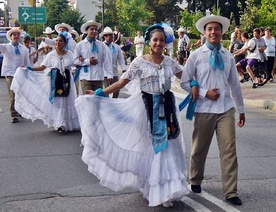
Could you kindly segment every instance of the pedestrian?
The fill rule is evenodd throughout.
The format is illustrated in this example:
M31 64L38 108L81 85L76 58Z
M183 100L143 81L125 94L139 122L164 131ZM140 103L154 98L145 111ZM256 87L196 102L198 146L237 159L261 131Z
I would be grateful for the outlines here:
M149 202L149 206L157 206L161 204L165 207L173 207L172 201L189 193L186 177L185 153L178 107L173 94L170 90L171 84L171 78L175 75L180 79L183 67L171 58L162 54L163 49L166 43L166 37L163 26L159 24L155 24L147 28L145 35L145 41L150 47L152 53L134 59L127 71L123 74L119 81L103 90L87 91L86 94L96 94L92 96L80 96L76 101L76 106L80 119L82 134L82 143L84 147L82 159L88 166L88 170L100 179L101 184L116 191L121 190L126 187L131 187L140 191ZM115 100L103 97L128 85L132 95L126 99L120 98ZM198 94L198 89L194 85L192 97L196 101Z
M121 31L120 33L119 28L120 27L116 26L114 28L114 43L115 43L120 46L121 44Z
M238 166L236 148L235 115L235 105L239 115L238 127L242 127L245 122L244 106L243 99L235 65L235 61L231 53L222 46L220 41L222 36L227 30L230 24L230 20L222 16L210 15L202 18L197 21L196 26L199 32L204 33L207 42L201 47L192 52L184 68L180 85L185 90L189 92L191 90L190 85L190 80L196 79L199 85L199 98L196 105L195 112L194 127L192 137L192 142L189 171L189 179L191 186L191 190L195 193L201 193L201 185L204 179L204 170L206 159L214 132L216 133L219 150L222 180L222 190L228 202L235 205L243 204L238 196L237 186L238 176Z
M10 107L10 111L12 119L12 123L16 123L19 121L20 113L17 112L14 107L15 100L14 97L14 93L10 88L11 85L17 68L22 66L26 66L30 64L29 56L29 52L28 49L19 42L22 32L21 30L14 28L7 32L6 36L10 43L6 44L0 44L0 51L4 56L3 62L2 65L1 76L5 77L9 95Z
M272 35L271 37L271 28L269 27L268 26L265 30L265 36L263 36L263 38L267 47L264 51L267 57L266 65L268 74L268 78L270 82L273 82L273 75L272 77L274 63L275 57L275 50L276 46L275 39Z
M41 66L33 67L28 66L24 68L19 67L15 75L11 88L15 94L15 106L22 116L33 121L38 119L42 120L44 124L55 128L60 134L69 131L78 130L79 128L78 116L74 104L76 97L76 92L73 79L71 72L71 69L73 61L73 52L66 50L66 45L68 45L69 36L68 32L58 33L58 36L55 40L56 44L55 49L48 54L41 64Z
M187 30L182 27L181 27L177 30L179 38L178 39L178 63L181 65L185 64L186 61L189 56L190 52L189 53L190 44L190 40L186 33L185 33L186 31Z
M242 49L243 45L244 47L244 42L242 38L242 32L240 29L235 31L235 37L232 43L230 44L229 51L234 55L235 63L237 63L241 60L245 58L246 54L246 52L243 52L239 54L235 54L238 50Z
M37 62L38 58L38 50L37 52L35 48L31 46L31 39L29 34L27 33L25 33L23 37L23 42L24 46L28 49L29 53L29 55L30 65L32 66Z
M79 34L76 30L73 29L71 33L73 40L77 43L78 42Z
M136 48L136 56L142 56L143 54L144 49L144 45L145 41L143 36L142 36L140 31L137 31L137 35L134 39L134 44Z
M78 43L74 52L74 65L78 66L78 70L76 74L75 79L80 78L82 90L83 94L86 90L95 90L99 88L103 88L103 83L105 75L109 81L113 79L112 60L110 51L106 45L102 42L96 39L98 35L98 29L100 28L101 24L92 20L85 22L81 27L81 33L88 33L85 39Z
M119 80L119 76L118 65L119 64L122 70L122 72L125 72L127 68L126 69L124 57L122 53L121 49L118 45L113 42L114 37L112 29L109 27L105 27L103 31L99 36L104 38L104 42L108 48L111 54L112 58L112 59L113 79L109 79L109 81L107 76L104 77L104 88L105 88L118 81ZM112 96L114 98L118 98L119 94L119 90L115 92L114 92Z
M254 37L248 42L248 46L243 50L248 50L247 55L245 59L243 59L236 64L237 69L239 73L243 73L243 70L246 69L253 83L252 86L253 90L254 89L258 87L258 79L256 79L252 70L254 66L254 65L258 63L258 60L261 60L261 55L258 44L259 45L258 39L259 41L260 37L260 32L259 28L255 28L253 31L253 33Z

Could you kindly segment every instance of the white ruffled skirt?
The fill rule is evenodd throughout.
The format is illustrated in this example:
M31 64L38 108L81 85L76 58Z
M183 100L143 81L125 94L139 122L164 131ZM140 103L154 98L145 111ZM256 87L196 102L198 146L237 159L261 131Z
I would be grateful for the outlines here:
M177 138L169 141L168 148L157 154L154 153L151 141L150 124L147 118L147 114L141 93L126 99L119 98L115 99L89 95L79 96L75 102L76 107L79 117L82 135L82 143L84 147L82 159L88 166L88 170L99 179L101 184L115 191L128 187L134 188L141 191L143 195L149 202L149 206L157 206L169 200L173 200L178 199L189 193L189 189L186 179L187 173L186 169L185 152L182 134Z
M65 128L65 131L71 131L75 130L80 129L79 125L78 116L75 106L74 102L77 97L74 82L72 75L71 76L71 81L70 92L68 97L55 97L52 105L49 100L51 85L51 79L47 74L51 70L47 69L41 72L35 71L31 71L21 67L17 69L12 82L11 88L15 94L15 108L18 113L24 118L29 119L33 121L39 119L43 121L45 125L49 127L53 127L56 129L62 126Z

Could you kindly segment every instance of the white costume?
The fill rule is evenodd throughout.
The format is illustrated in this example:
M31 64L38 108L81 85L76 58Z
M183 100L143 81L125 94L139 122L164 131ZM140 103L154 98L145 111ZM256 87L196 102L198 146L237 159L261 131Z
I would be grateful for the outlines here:
M185 150L181 131L177 138L169 140L167 148L155 155L152 145L152 135L145 105L142 98L141 90L150 93L160 94L159 87L159 82L163 80L165 87L165 91L169 90L171 85L171 78L174 74L182 71L181 67L171 58L165 56L162 65L162 69L158 70L157 65L138 56L131 64L129 68L122 76L122 78L131 80L134 86L140 90L127 99L112 99L104 97L87 95L78 97L76 101L76 106L79 116L82 134L82 143L84 147L82 159L88 166L88 170L99 178L101 184L116 191L121 190L126 187L131 187L141 191L143 195L149 202L149 206L157 206L169 200L179 199L190 192L186 180L186 171ZM178 108L176 105L176 114L178 118L179 125L181 126Z
M18 68L13 80L11 88L15 94L15 109L25 118L33 120L40 119L49 127L52 126L56 129L61 126L65 127L65 131L79 129L79 125L77 113L74 105L74 101L76 98L76 91L72 74L71 78L70 92L68 97L54 97L53 104L51 104L49 100L51 88L51 78L48 74L51 68L58 68L61 72L68 68L70 72L73 60L73 55L69 50L64 56L60 57L55 50L48 54L41 65L48 67L43 72L26 70L26 68Z

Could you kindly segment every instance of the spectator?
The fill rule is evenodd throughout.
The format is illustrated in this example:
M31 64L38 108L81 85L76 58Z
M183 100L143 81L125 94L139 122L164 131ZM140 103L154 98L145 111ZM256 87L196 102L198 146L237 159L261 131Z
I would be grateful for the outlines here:
M271 81L269 82L273 82L273 77L272 72L273 74L273 68L275 57L275 49L276 47L275 42L275 38L271 36L271 28L269 27L268 26L265 30L265 36L263 36L263 38L267 47L265 50L265 54L266 54L268 59L266 64L267 64L268 79Z
M186 29L185 29L182 27L181 27L177 30L179 38L178 39L178 63L181 65L183 65L189 56L190 40L188 36L186 34Z
M134 39L134 44L136 48L136 56L143 56L144 46L145 41L143 36L141 36L141 32L139 31L137 31L137 35Z

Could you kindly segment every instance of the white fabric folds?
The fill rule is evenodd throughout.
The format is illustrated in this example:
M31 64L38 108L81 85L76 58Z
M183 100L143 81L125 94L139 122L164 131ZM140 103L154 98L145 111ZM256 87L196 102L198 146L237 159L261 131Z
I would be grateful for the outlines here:
M79 129L79 125L77 112L74 105L74 101L76 98L76 92L74 82L71 74L71 82L70 93L68 97L54 97L53 104L50 103L49 99L51 88L51 78L47 75L50 69L40 72L27 70L26 68L21 68L21 67L17 69L12 82L11 88L15 94L15 110L25 118L33 121L39 119L43 121L45 125L54 127L56 129L59 127L64 126L66 131L71 131Z
M75 102L76 107L79 117L82 135L82 144L84 148L82 156L82 160L88 165L88 170L93 174L99 178L101 184L115 191L128 187L134 188L142 192L144 197L149 200L149 206L157 206L169 200L179 199L190 192L186 180L186 165L183 139L181 133L176 139L170 140L167 149L157 154L154 154L150 129L150 125L147 117L147 113L142 98L142 94L140 93L125 99L113 99L104 97L87 95L79 96Z

